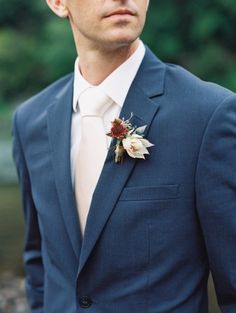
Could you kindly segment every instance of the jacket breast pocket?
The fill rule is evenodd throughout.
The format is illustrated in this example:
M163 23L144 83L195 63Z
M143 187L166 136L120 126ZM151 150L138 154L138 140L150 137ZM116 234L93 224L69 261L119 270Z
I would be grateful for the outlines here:
M173 184L169 185L147 186L127 187L126 186L120 196L119 201L135 201L162 200L175 199L179 197L179 192L180 186L177 184Z

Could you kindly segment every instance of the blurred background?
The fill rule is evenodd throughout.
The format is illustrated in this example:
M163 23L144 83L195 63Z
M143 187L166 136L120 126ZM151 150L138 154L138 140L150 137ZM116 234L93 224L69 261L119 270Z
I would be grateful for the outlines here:
M73 71L74 62L76 55L73 40L67 20L61 20L53 15L46 6L45 1L13 0L9 1L0 0L0 313L28 313L24 298L23 268L21 255L23 246L23 220L16 176L11 155L11 116L17 105L66 73ZM236 92L236 5L235 0L164 0L151 0L147 23L142 38L156 53L163 61L180 64L203 79L216 82ZM211 313L219 313L215 298L214 289L210 278L209 286L210 294L209 304Z

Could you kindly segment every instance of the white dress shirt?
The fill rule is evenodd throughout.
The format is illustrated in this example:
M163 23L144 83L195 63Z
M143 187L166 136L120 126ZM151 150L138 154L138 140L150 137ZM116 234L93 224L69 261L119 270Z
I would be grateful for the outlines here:
M105 133L109 132L111 125L111 121L113 121L117 116L118 118L120 113L126 97L137 72L140 66L145 54L145 47L141 40L139 45L135 52L122 64L109 75L99 86L113 101L111 107L105 112L104 117L104 125ZM79 58L77 58L75 62L74 75L73 98L73 109L71 131L71 172L72 182L74 186L75 172L75 163L79 145L80 141L80 114L79 110L78 101L81 93L86 89L92 86L89 82L84 79L80 72L79 67ZM107 146L109 147L111 140L111 138L107 136Z

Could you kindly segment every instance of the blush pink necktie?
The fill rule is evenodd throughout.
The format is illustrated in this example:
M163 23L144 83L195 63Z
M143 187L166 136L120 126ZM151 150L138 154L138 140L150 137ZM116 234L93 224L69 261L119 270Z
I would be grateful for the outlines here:
M79 99L79 104L81 119L81 139L76 160L75 173L75 192L80 224L82 234L84 234L85 227L90 205L92 200L93 193L99 178L108 151L107 142L107 137L105 131L103 118L104 114L112 103L113 101L97 87L92 87L85 90L81 95Z

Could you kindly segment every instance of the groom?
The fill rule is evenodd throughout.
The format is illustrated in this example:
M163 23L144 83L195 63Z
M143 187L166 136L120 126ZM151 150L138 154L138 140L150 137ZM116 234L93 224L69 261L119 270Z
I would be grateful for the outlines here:
M74 73L62 78L19 107L14 116L14 155L22 191L26 230L26 236L24 256L27 295L33 313L204 313L208 313L207 284L209 269L212 273L219 304L223 313L236 313L236 95L220 86L202 81L179 66L162 63L139 39L145 22L148 0L47 0L48 5L58 16L69 18L79 56L76 61ZM113 125L130 140L124 120L130 119L130 127L147 126L142 136L127 147L121 142L119 148L123 153L123 163L115 163L114 146L120 141L113 127L113 139L105 135L110 131L114 119L120 117ZM154 145L148 148L149 155L138 154L142 138Z

